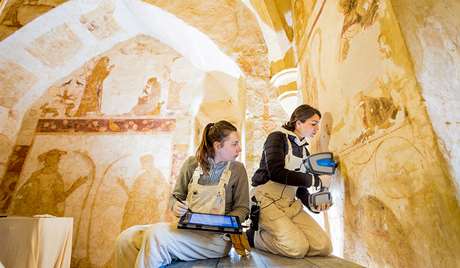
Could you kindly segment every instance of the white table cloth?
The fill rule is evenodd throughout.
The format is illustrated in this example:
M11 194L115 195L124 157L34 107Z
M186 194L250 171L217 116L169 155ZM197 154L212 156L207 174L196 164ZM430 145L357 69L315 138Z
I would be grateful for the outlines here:
M61 217L4 217L0 219L0 262L6 268L47 268L70 267L72 243L72 232L73 218Z

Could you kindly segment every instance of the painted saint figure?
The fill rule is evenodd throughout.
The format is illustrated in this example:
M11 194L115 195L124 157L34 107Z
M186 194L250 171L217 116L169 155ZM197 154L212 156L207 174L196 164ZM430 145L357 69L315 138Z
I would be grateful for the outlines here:
M84 116L90 113L101 114L103 87L103 83L110 73L114 67L114 65L110 65L110 59L106 56L99 59L96 63L93 69L87 78L85 88L77 111L75 116Z
M25 216L31 216L37 214L50 214L56 216L64 216L64 202L67 198L71 194L88 180L88 176L84 176L80 177L72 184L70 188L66 190L62 176L58 170L60 158L67 153L58 149L54 149L39 155L38 159L44 166L40 169L32 173L30 177L20 188L14 198L9 214Z
M123 216L121 229L123 230L133 225L159 222L165 212L169 198L170 186L166 181L163 175L159 169L155 167L154 158L150 153L139 158L142 168L141 172L135 179L133 185L129 188L121 178L118 178L118 182L128 195L128 199L125 206Z
M164 103L160 101L161 93L161 86L157 78L151 76L147 82L143 89L142 94L138 99L138 102L136 106L134 106L131 112L136 115L156 115L160 114L161 106Z

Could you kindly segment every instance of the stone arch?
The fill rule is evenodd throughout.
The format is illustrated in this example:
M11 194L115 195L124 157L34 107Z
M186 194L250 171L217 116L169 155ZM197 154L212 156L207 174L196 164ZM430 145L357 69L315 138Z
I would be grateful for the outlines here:
M140 34L155 37L189 59L196 66L207 71L219 71L236 78L245 75L266 79L268 72L263 68L266 58L266 48L259 28L254 18L250 19L246 18L250 11L240 2L235 3L233 10L238 18L232 24L239 28L243 22L254 29L236 29L237 33L231 42L224 42L217 34L223 30L218 28L204 29L197 21L206 19L203 12L196 21L186 20L181 12L167 7L159 1L152 3L133 1L113 0L115 1L84 2L70 1L57 6L51 11L39 16L1 42L0 48L5 54L0 60L0 80L11 86L5 89L9 92L14 92L17 98L13 100L8 99L9 105L5 106L0 98L1 113L8 116L8 124L4 124L5 129L0 129L0 133L17 133L25 113L32 103L42 95L48 87L82 65L89 59L93 58L121 42ZM13 65L19 70L13 75L8 75L8 70ZM164 31L165 25L173 25L176 30ZM190 5L200 5L195 1L190 1ZM226 1L215 4L223 6ZM15 135L9 135L14 141Z

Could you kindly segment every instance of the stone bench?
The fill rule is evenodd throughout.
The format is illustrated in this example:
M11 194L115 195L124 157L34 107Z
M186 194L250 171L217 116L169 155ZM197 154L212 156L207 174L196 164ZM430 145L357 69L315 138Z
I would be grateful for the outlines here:
M277 267L286 267L325 268L355 268L364 267L357 264L335 256L321 257L311 257L300 259L296 259L279 256L264 252L259 250L253 249L248 257L241 257L232 249L228 257L223 258L211 259L188 262L176 262L166 267L171 268L188 268L193 267L197 268L212 267L223 267L227 268L232 267L270 267L268 268Z

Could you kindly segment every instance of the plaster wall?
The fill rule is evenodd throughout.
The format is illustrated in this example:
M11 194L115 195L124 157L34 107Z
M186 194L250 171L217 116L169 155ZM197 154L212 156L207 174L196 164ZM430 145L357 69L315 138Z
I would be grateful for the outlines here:
M460 21L457 17L460 11L460 3L454 0L434 1L391 1L406 44L412 59L415 74L427 107L428 112L442 152L448 163L456 182L457 194L460 195L460 66Z
M5 85L0 91L0 117L3 119L0 124L0 142L6 146L0 151L0 176L6 172L8 158L13 148L23 118L32 103L42 96L47 88L84 64L88 60L108 50L118 43L142 34L153 37L177 51L198 69L206 71L220 71L239 78L241 72L237 64L221 51L219 47L207 36L182 20L158 7L139 1L109 0L111 1L78 1L42 3L51 7L45 12L36 9L34 19L14 27L0 28L1 32L9 36L0 43L0 84ZM15 18L22 7L22 2L12 0L5 11ZM163 25L169 25L175 33L163 31ZM239 39L240 49L245 47L245 39ZM257 31L245 33L250 39ZM105 106L105 111L118 108ZM3 22L8 24L10 19L5 19L3 12Z
M107 133L103 135L96 133L88 133L80 135L59 132L47 133L37 133L24 164L13 201L9 208L9 214L28 216L38 214L49 214L74 218L72 261L72 267L103 267L111 264L116 237L123 229L136 224L148 224L171 219L171 215L166 213L169 196L173 182L170 177L172 144L170 130L162 133L150 134L137 133L127 134Z
M2 177L0 192L0 212L21 215L49 214L74 217L74 237L72 267L112 267L114 240L122 230L132 225L172 220L171 216L166 210L170 191L182 162L192 151L191 141L196 127L193 122L198 118L207 122L221 119L225 114L239 124L244 120L245 95L243 74L264 80L268 72L266 49L256 21L248 9L241 2L189 1L176 5L169 1L153 3L138 1L109 0L105 1L73 1L52 3L48 9L29 9L31 19L11 27L0 27L3 40L0 44L0 83L7 86L0 90L0 170ZM20 1L9 1L10 19L0 19L3 24L18 18L18 12L28 7ZM216 16L209 16L210 10L219 11Z
M118 234L129 226L171 220L171 215L166 209L177 171L188 153L188 138L191 132L190 117L191 108L186 100L199 98L202 79L206 74L197 69L185 58L172 49L153 38L143 35L139 35L117 45L87 62L72 73L50 86L46 91L26 112L6 173L2 181L2 198L0 204L3 212L13 215L49 214L74 218L73 266L96 267L111 265L114 242ZM176 129L177 122L181 125Z
M413 58L405 44L392 3L388 1L364 1L318 1L314 7L300 40L297 50L301 55L299 65L304 101L317 107L323 112L322 132L316 142L316 149L333 151L340 161L339 172L331 186L336 204L327 214L336 255L341 255L369 267L459 267L460 229L460 211L455 181L438 141L427 107L413 63ZM441 96L452 95L453 91L447 90Z
M190 151L189 141L193 131L192 117L202 101L219 99L219 95L238 102L238 79L213 67L214 72L208 73L191 62L191 58L183 55L170 46L146 34L137 34L125 40L132 32L119 39L113 38L121 32L125 34L125 18L113 25L115 18L108 16L110 23L91 21L95 40L84 42L80 35L89 29L74 26L60 26L32 40L29 54L12 53L6 57L2 79L12 86L11 91L0 92L4 111L2 117L18 119L12 123L2 120L2 141L10 148L1 151L5 175L2 180L0 195L0 210L15 215L49 214L75 218L72 267L111 267L114 241L121 231L132 225L173 220L166 209L170 192L181 164ZM20 32L43 26L43 20L25 26L2 42L4 51L12 51L15 45L29 51L21 38L30 37L30 32L22 36ZM105 2L108 6L102 5L80 17L85 19L83 25L94 16L93 12L110 12L113 2ZM215 60L212 50L200 43L198 36L195 51L204 51ZM223 84L226 90L215 90L207 94L204 88L217 87ZM227 112L233 108L231 103L219 107ZM70 11L63 4L53 12ZM205 77L214 77L212 86L207 84ZM228 67L240 71L234 62ZM11 69L14 61L19 62L16 69ZM104 48L108 49L98 54L92 54ZM38 66L42 67L42 74L38 75ZM75 37L68 43L68 35ZM22 79L24 83L13 83ZM21 116L13 116L21 111Z

